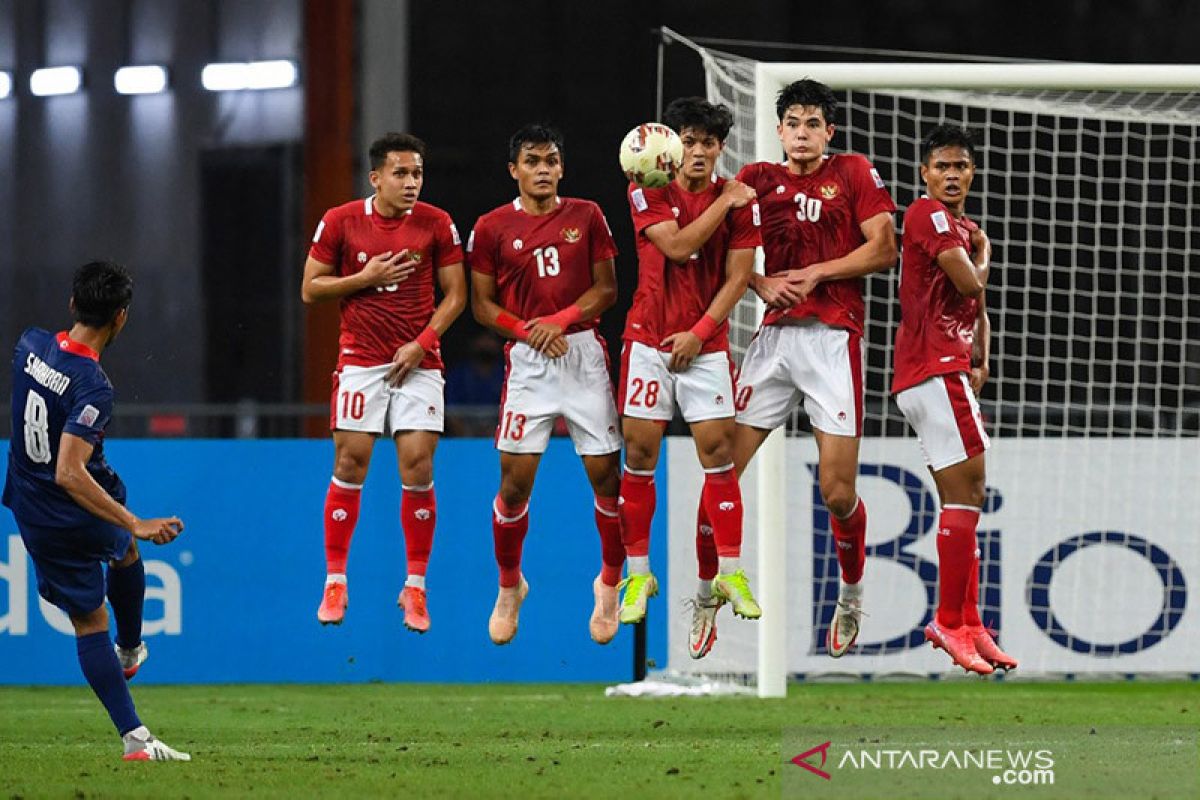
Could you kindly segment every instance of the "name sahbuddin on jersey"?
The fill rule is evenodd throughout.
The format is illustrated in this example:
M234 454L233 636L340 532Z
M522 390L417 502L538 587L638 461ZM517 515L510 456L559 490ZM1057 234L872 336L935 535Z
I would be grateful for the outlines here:
M50 367L35 355L31 353L28 356L24 372L32 377L35 381L56 394L61 396L69 386L71 379L66 375Z

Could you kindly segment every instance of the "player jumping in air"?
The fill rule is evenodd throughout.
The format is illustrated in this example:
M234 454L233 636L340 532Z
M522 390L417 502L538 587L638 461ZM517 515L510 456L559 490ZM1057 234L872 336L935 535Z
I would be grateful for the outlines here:
M751 275L751 287L768 306L761 328L747 350L738 376L737 429L732 458L739 476L771 431L784 424L801 400L812 426L819 454L819 489L829 511L841 573L840 591L826 646L831 657L841 657L855 642L860 626L867 509L856 493L859 442L862 432L862 341L864 314L862 276L894 266L897 257L893 216L895 207L882 179L867 159L857 154L825 154L835 130L837 99L826 85L807 79L791 83L777 95L778 134L786 157L784 163L752 163L741 169L737 178L754 189L761 209L765 275ZM690 653L701 658L715 637L715 617L720 604L705 600L702 590L694 610ZM697 539L701 582L717 568L718 546L708 534L710 511L702 504L698 512Z
M489 635L496 644L507 644L517 633L519 610L530 587L521 572L522 545L529 526L529 500L541 458L558 416L563 417L593 489L595 518L601 541L602 568L593 583L595 605L590 624L591 637L603 645L615 636L618 626L618 584L624 559L617 511L621 441L605 343L596 330L599 315L616 302L615 245L601 210L593 201L559 197L557 188L563 176L563 142L559 132L537 124L524 126L510 138L508 169L518 187L519 197L480 217L468 241L468 259L472 274L472 307L477 320L512 340L506 348L506 375L496 436L501 468L501 486L493 504L493 533L500 588L489 624Z
M418 200L423 185L425 144L414 136L391 132L370 145L372 195L328 210L318 226L304 270L302 297L305 303L339 300L341 314L338 367L334 375L331 416L335 454L333 476L325 498L324 519L327 573L323 597L316 617L323 624L341 624L348 600L345 564L359 512L361 491L377 436L387 433L395 439L402 485L401 522L405 537L408 577L398 599L408 628L422 634L430 628L425 579L437 519L432 469L434 452L444 425L442 362L439 347L440 337L466 306L467 287L460 238L448 213ZM444 298L435 308L435 279Z
M920 173L928 194L910 205L905 215L900 296L902 317L895 342L895 371L892 386L899 407L916 432L926 462L935 480L942 508L938 526L939 600L935 619L925 627L925 637L966 670L989 675L995 668L1014 669L1018 662L1001 650L981 622L978 607L979 554L975 532L985 497L985 452L990 446L976 399L988 377L990 326L984 299L991 254L990 242L980 227L965 216L965 202L975 175L975 151L969 133L961 128L944 124L933 129L922 143Z
M726 318L744 292L753 266L755 248L760 244L758 212L753 190L737 180L714 179L715 166L733 122L729 109L698 98L681 98L667 106L664 122L680 134L685 156L676 178L667 187L652 189L629 185L629 197L639 260L639 282L626 323L621 373L621 407L626 445L626 463L621 485L620 516L629 569L620 615L621 623L637 623L645 617L647 600L657 592L657 582L649 567L650 526L656 505L654 477L665 427L678 409L689 424L705 476L701 500L712 528L719 565L701 591L731 605L735 613L754 620L762 615L739 563L744 509L733 463L734 400Z
M140 519L125 507L126 487L104 457L103 438L113 410L113 388L98 359L126 325L133 287L132 278L122 265L92 261L76 271L70 305L75 321L71 330L53 334L38 328L27 328L16 345L12 373L12 436L3 503L10 508L36 570L39 594L68 615L75 632L79 664L87 681L108 712L124 743L124 760L190 760L190 755L174 750L153 736L138 718L127 684L148 656L141 636L146 575L135 539L167 544L184 530L178 517ZM115 649L110 636L105 596L112 607L117 629Z

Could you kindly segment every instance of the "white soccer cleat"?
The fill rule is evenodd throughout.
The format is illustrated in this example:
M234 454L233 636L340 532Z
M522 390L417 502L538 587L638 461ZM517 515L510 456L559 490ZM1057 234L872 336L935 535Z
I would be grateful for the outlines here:
M529 585L522 574L518 587L500 587L495 605L489 621L489 635L494 644L501 645L509 643L515 636L518 628L520 607L529 593Z
M698 597L687 601L691 604L693 613L689 637L689 654L692 659L701 659L710 652L717 638L716 616L723 602L715 597L711 597L706 601Z
M615 636L619 627L619 592L616 586L607 586L598 575L594 580L593 586L595 605L589 624L589 631L592 639L599 644L608 644Z
M127 650L115 644L115 650L126 680L131 680L148 657L148 648L143 640L136 648Z
M845 654L855 642L859 633L862 612L862 584L848 584L841 581L839 596L829 630L827 646L830 657L838 658Z
M125 749L123 760L128 761L191 761L190 754L175 750L153 736L145 726L140 726L122 737Z

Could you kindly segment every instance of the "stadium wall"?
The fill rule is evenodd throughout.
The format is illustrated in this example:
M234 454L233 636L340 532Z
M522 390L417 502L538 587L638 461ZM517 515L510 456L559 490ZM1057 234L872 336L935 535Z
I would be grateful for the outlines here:
M996 439L988 456L988 498L978 527L983 567L983 621L998 628L1004 648L1022 660L1020 674L1065 674L1200 673L1200 621L1190 597L1200 588L1200 507L1187 501L1200 478L1195 439L1057 439ZM868 508L868 546L863 633L854 652L834 662L823 648L838 582L827 512L820 500L816 475L816 448L811 438L788 439L788 671L793 674L846 673L864 675L897 673L946 674L948 662L925 643L921 631L936 606L937 495L915 439L863 439L858 489ZM670 583L677 587L695 584L694 520L702 479L689 442L672 440L669 455ZM690 672L746 674L756 671L757 638L754 624L722 616L719 645L701 662L686 656L687 619L669 617L669 668ZM757 514L754 468L742 480L748 520ZM743 555L749 571L757 564L754 537L749 536Z
M152 656L138 683L436 681L628 681L632 672L632 631L625 630L606 648L589 639L588 622L593 602L591 585L601 557L591 491L569 441L555 438L545 456L531 506L531 522L523 566L532 588L515 642L499 649L487 637L487 621L495 599L496 575L489 513L498 482L498 461L490 440L444 440L435 459L439 523L429 573L431 632L421 637L403 629L395 600L404 580L404 554L398 519L400 489L393 448L387 442L377 446L349 562L351 603L343 626L324 628L314 621L324 573L321 514L333 456L329 441L176 441L116 440L106 443L109 459L128 483L131 508L141 515L179 514L188 527L178 541L167 546L142 545L148 576L145 635ZM81 681L67 619L37 597L35 574L7 508L0 509L0 684L75 684ZM648 653L661 664L665 659L665 620L652 613ZM656 559L663 564L666 528L662 513L656 521ZM0 443L0 457L7 459L7 442ZM659 485L666 486L665 458Z

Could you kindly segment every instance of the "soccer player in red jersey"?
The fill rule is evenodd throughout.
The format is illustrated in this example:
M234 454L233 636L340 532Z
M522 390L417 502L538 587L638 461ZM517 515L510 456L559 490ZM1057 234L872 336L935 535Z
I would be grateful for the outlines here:
M389 133L370 146L372 196L329 209L318 226L305 267L301 298L307 303L338 300L341 314L338 367L334 375L331 420L336 459L324 509L327 578L317 619L323 624L341 624L347 603L346 559L359 512L361 491L377 436L387 433L395 440L403 489L400 513L406 544L408 577L399 599L406 627L423 634L431 625L426 607L425 578L437 518L432 469L434 451L443 428L443 381L439 338L466 306L467 287L459 235L448 213L418 200L423 183L424 142L409 134ZM442 289L443 299L435 308L434 280Z
M529 589L520 568L522 547L529 524L529 501L538 467L557 418L562 416L593 487L595 520L601 539L602 568L593 583L595 606L590 622L591 637L601 645L611 641L617 630L617 588L624 559L617 512L621 441L605 343L596 330L599 315L616 300L615 245L601 209L591 201L560 197L557 190L564 173L562 135L546 125L533 124L522 127L509 140L509 172L518 185L518 197L479 218L466 246L472 275L472 308L478 321L512 340L506 347L506 375L496 436L501 468L500 488L493 504L493 532L500 588L489 624L490 639L501 645L510 642L517 632L519 609Z
M863 276L892 267L897 259L893 213L896 208L876 169L862 155L825 153L834 133L838 100L828 86L806 78L786 86L777 96L778 133L785 155L784 163L749 163L737 177L755 190L761 210L765 275L751 275L751 286L768 306L762 327L748 349L738 376L738 424L733 459L739 476L771 431L785 423L798 402L803 401L819 451L819 488L831 519L842 583L827 643L830 656L841 657L857 638L861 614L861 582L865 557L866 508L856 493L859 442L862 432L862 392ZM704 535L709 516L703 505L698 512L697 544L702 578L717 566L711 538ZM715 622L716 607L698 602L693 619L693 641L708 638L707 627Z
M621 406L627 454L619 505L623 539L629 567L619 620L633 624L645 618L647 600L657 592L657 582L649 567L648 547L655 502L654 475L665 427L678 408L691 429L705 477L701 501L711 520L720 567L707 587L709 595L731 603L735 613L754 620L762 614L739 563L743 513L741 495L733 465L734 397L726 318L745 291L760 240L754 190L738 181L714 178L715 166L733 121L729 109L698 98L680 98L667 107L664 122L679 133L684 149L683 163L675 179L664 188L628 187L639 261L639 281L625 328L621 375Z
M988 377L990 327L984 296L992 250L986 234L965 215L965 202L975 175L975 148L967 130L944 124L933 129L922 143L920 173L928 193L910 205L905 215L900 296L902 317L895 343L895 369L892 387L898 405L916 432L942 504L937 540L939 567L939 601L935 619L925 628L925 637L966 670L988 675L996 668L1014 669L1018 662L999 648L980 619L977 603L979 569L976 530L985 495L985 452L990 446L976 398Z

